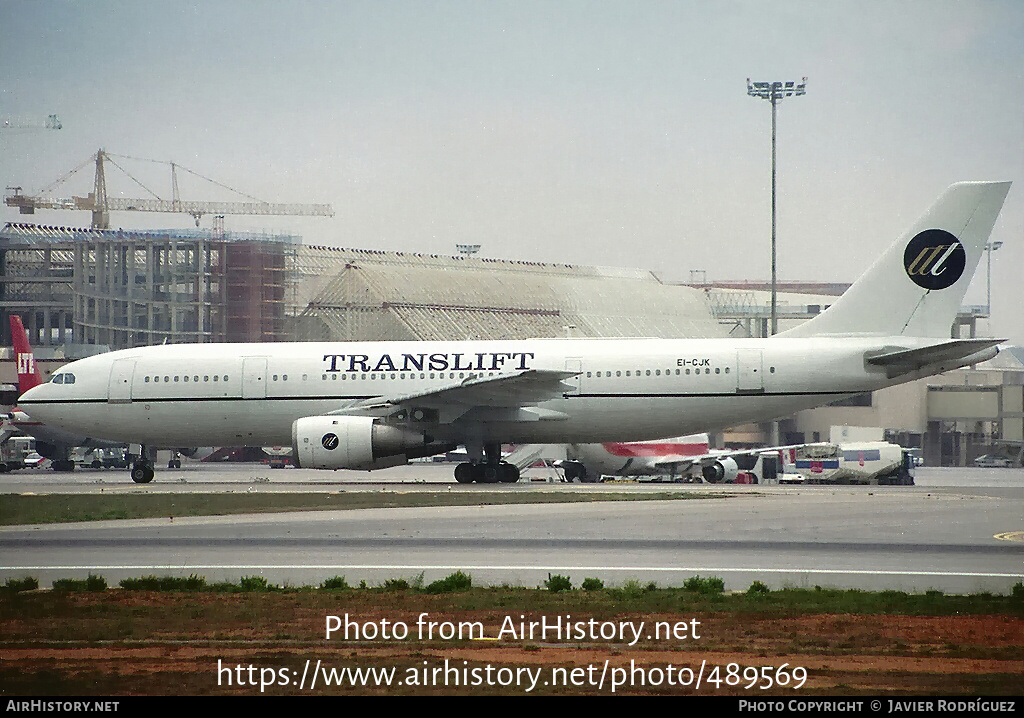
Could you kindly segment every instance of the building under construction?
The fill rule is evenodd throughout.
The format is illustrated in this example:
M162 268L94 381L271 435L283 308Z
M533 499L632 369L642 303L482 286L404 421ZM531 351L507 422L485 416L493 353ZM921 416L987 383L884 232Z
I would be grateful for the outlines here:
M106 345L113 349L164 343L251 341L279 341L290 337L287 316L294 313L296 255L299 239L294 236L193 230L126 231L45 226L9 222L0 232L0 326L6 346L10 344L8 314L21 314L33 344L40 347L71 344Z
M115 349L163 343L306 340L369 340L632 336L719 336L723 334L699 289L664 285L646 271L300 245L298 236L195 230L130 231L59 227L9 223L0 232L0 330L9 346L9 313L21 314L33 344L41 347L72 344L105 345Z
M277 341L289 338L286 316L294 314L296 248L299 240L296 236L224 232L222 219L225 214L332 216L330 204L277 204L260 200L172 162L140 161L169 167L173 195L165 200L120 164L140 159L100 151L35 194L24 194L21 187L6 187L4 202L26 216L39 210L91 211L91 228L9 223L0 232L0 329L6 344L10 342L7 314L21 314L33 344L42 347L58 345L105 345L115 349L161 343L252 341ZM192 214L198 227L204 214L216 217L214 230L110 231L110 214L114 211ZM241 197L246 201L183 200L179 192L178 170ZM82 196L54 196L58 188L86 167L93 167L93 190ZM108 165L121 171L145 196L133 197L107 192Z

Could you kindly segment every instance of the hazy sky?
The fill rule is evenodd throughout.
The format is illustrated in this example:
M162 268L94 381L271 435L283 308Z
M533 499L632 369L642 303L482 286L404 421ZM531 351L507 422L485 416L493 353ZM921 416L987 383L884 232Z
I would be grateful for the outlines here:
M649 268L680 279L699 268L711 279L767 279L770 275L770 105L746 96L746 80L808 80L807 95L779 105L779 278L851 281L952 182L968 179L1015 180L992 239L1006 242L992 257L993 333L1024 343L1024 4L1016 0L767 2L458 1L260 2L76 2L0 0L0 117L60 115L63 130L0 133L0 182L37 192L102 148L113 154L175 162L268 202L331 202L336 214L330 219L227 217L227 228L291 230L313 244L452 254L456 243L482 243L485 257ZM153 163L118 159L118 163L159 196L170 198L170 169ZM193 227L190 216L119 213L111 218L114 227ZM52 211L26 218L3 206L3 220L87 226L89 214ZM239 199L213 186L182 175L182 199ZM109 170L108 187L113 195L150 196L117 170ZM85 194L93 181L88 166L55 190L54 195ZM984 263L966 301L985 304Z

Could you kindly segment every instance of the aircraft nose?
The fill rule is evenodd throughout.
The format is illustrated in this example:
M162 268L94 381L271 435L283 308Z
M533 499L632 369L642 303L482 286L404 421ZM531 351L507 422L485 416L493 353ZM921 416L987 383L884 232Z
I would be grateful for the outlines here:
M41 391L45 385L37 385L39 386L33 387L20 396L18 400L18 405L28 405L32 403L33 399L38 399L41 393Z

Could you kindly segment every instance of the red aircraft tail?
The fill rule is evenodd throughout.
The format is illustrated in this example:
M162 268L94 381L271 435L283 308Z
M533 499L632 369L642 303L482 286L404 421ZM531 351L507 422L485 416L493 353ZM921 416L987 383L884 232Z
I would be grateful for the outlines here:
M41 374L36 364L29 341L20 316L13 314L10 317L10 325L19 382L19 394L23 394L30 389L42 383Z

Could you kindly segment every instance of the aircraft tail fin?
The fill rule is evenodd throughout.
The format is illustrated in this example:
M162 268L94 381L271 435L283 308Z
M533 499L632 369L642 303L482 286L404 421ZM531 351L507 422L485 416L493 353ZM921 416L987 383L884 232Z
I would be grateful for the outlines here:
M791 337L864 335L869 336L949 337L951 328L1009 189L1011 182L962 182L950 186L927 212L901 237L828 309L813 319L779 335Z
M30 344L20 316L11 313L10 318L10 326L14 351L18 374L19 390L19 395L38 385L43 383L41 374L36 364Z

